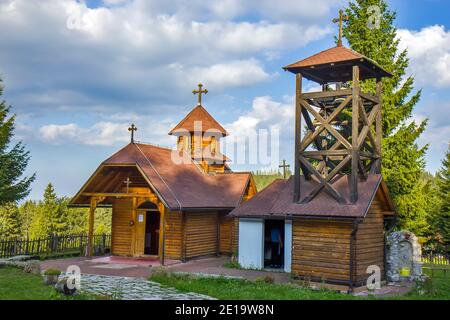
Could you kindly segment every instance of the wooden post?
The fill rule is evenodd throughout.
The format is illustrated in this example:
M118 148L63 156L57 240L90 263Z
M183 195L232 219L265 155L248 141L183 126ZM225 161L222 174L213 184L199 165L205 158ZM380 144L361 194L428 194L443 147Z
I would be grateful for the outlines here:
M360 88L359 79L360 75L360 71L359 66L353 66L353 78L352 101L352 160L351 169L350 192L350 198L352 203L357 202L358 198L358 176L359 154L358 138L359 136L359 110Z
M382 148L382 81L381 79L377 79L376 91L376 95L379 101L379 112L377 113L375 127L376 125L376 144L375 148L378 158L379 156L378 160L377 173L381 173L381 166L382 158L381 160Z
M163 267L164 266L165 254L165 210L166 210L164 206L161 206L160 211L160 223L159 242L159 253L160 263Z
M181 225L182 232L181 247L181 258L182 262L185 262L186 260L186 235L187 237L186 230L186 212L182 211L181 214L181 220L182 218Z
M88 236L88 248L87 252L89 257L92 257L93 253L93 240L94 226L94 222L95 212L97 204L97 200L96 197L91 197L89 213L89 217Z
M295 170L294 177L294 202L299 202L301 197L300 182L301 177L300 176L300 164L299 155L301 147L301 141L302 137L301 132L301 121L302 107L301 103L302 95L302 74L297 72L296 77L296 90L295 113L295 149L294 162L295 160L294 169Z

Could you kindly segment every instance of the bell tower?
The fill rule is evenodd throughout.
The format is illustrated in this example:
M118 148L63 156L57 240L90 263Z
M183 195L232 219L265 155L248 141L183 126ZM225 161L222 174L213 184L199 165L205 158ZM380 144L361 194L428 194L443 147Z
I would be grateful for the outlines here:
M284 69L296 75L295 123L295 162L294 185L294 203L308 203L320 192L327 192L339 203L356 203L358 199L358 182L367 179L368 175L381 173L381 143L382 135L381 108L382 78L392 76L372 60L350 49L345 48L340 41L339 45L284 67ZM321 84L322 90L318 92L302 92L303 78ZM376 94L362 92L359 81L371 79L376 83ZM340 179L349 179L349 193L345 195L336 190L332 184ZM315 180L319 183L314 189L307 192L302 191L302 180Z
M208 93L208 90L204 89L202 84L198 84L198 90L193 90L193 94L198 95L198 102L196 107L169 132L169 135L173 135L177 136L177 147L178 151L188 153L193 160L197 162L206 173L222 173L229 170L226 162L230 160L220 152L220 139L228 135L227 131L212 117L202 105L202 95Z

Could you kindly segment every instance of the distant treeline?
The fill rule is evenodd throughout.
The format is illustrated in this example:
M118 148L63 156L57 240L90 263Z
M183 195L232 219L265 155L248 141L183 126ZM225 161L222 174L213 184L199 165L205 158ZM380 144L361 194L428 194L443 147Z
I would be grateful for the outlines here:
M68 204L70 200L68 197L57 197L52 184L48 184L44 192L43 199L39 201L33 201L29 200L19 205L13 202L0 206L0 239L9 239L13 238L28 239L40 239L55 235L59 236L63 235L80 234L88 233L88 208L68 208ZM95 221L95 234L111 233L111 210L100 208L96 210Z

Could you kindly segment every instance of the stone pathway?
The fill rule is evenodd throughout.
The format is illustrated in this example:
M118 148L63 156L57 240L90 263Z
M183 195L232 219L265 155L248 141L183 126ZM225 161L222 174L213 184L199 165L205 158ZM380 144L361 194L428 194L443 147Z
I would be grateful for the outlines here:
M213 300L213 298L205 295L194 293L187 293L181 292L173 288L164 288L158 283L143 279L126 277L83 274L81 276L81 291L87 293L112 297L113 299L128 300Z

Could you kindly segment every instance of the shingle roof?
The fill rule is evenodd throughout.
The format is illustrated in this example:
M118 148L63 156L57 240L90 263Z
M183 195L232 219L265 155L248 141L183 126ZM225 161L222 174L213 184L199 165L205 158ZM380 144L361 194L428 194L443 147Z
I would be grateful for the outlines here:
M354 204L340 204L333 198L325 192L320 192L310 203L297 203L293 202L293 197L294 183L293 178L286 181L280 179L275 181L252 198L231 212L230 215L241 217L263 217L267 216L282 217L290 216L307 217L328 217L351 218L359 218L364 217L381 183L381 175L370 175L366 181L359 181L358 186L358 201ZM332 185L347 198L349 194L349 182L346 175ZM317 184L315 180L307 181L302 175L301 182L301 186L302 200Z
M195 127L195 122L201 122L201 131L204 132L208 130L211 131L216 131L220 132L224 136L228 135L227 131L207 112L207 110L200 105L198 105L168 133L171 135L176 134L178 130L178 132L186 131L190 132L194 132L196 128Z
M176 164L172 159L172 150L147 144L130 143L102 163L100 166L129 165L134 165L138 167L154 190L158 194L171 210L213 208L232 209L239 205L252 174L247 172L231 173L221 173L214 175L207 175L185 154L181 155L181 164ZM83 191L89 185L85 185L72 200L71 204L77 205L88 204L90 199L81 195Z
M336 81L346 81L351 80L352 72L351 67L354 65L362 65L360 79L364 79L380 77L388 77L392 75L385 70L374 61L367 57L351 49L342 46L338 46L320 52L311 56L286 66L282 69L295 73L300 73L307 78L320 83L324 83Z

